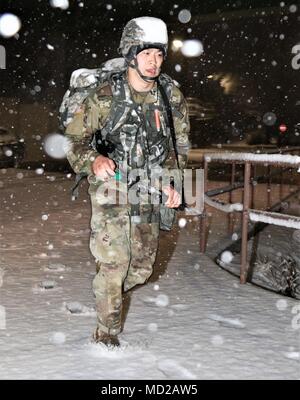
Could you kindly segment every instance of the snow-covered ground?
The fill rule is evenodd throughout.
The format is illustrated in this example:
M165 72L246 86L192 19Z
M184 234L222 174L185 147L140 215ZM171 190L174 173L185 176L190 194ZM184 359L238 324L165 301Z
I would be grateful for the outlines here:
M81 190L79 200L71 203L69 190L74 181L57 172L38 176L34 171L0 170L0 358L0 379L21 379L300 379L300 306L299 301L270 292L249 284L240 285L238 279L221 269L206 255L199 255L199 217L189 217L185 227L175 229L170 233L162 232L155 274L147 284L134 290L130 298L126 298L126 318L124 332L120 335L121 349L111 350L89 342L95 324L94 301L91 286L94 273L94 263L88 249L90 207L85 185ZM221 213L217 211L213 214L208 254L212 253L215 245L225 234L226 222Z

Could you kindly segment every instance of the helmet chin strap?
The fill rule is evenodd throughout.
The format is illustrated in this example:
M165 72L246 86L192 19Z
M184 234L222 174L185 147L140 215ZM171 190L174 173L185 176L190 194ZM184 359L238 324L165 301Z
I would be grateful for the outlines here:
M142 79L147 82L151 82L155 81L158 77L148 77L142 74L140 70L139 71L138 63L136 58L134 58L133 62L135 63L133 64L130 62L128 62L128 66L136 70L139 75L141 78Z

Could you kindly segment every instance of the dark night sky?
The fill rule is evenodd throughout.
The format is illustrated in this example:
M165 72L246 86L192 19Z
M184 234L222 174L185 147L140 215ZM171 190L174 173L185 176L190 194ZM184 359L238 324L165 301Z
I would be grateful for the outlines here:
M40 81L44 84L56 80L58 88L66 84L72 70L83 66L92 67L106 59L118 56L117 49L122 30L126 22L133 17L144 15L151 15L163 18L168 25L171 40L177 37L185 39L198 38L203 41L206 52L213 64L221 56L225 64L244 70L245 54L254 51L256 34L259 41L265 39L268 32L272 33L279 29L287 29L287 23L279 24L280 1L261 0L233 1L161 1L157 0L137 1L115 1L71 0L69 10L53 9L46 0L7 1L1 0L1 12L10 11L19 16L22 22L22 28L19 33L19 38L1 39L0 43L7 48L7 71L1 71L5 84L13 80L15 89L19 89L24 83L30 87ZM253 21L248 18L245 25L245 14L258 7L260 9L274 7L278 10L274 19L265 20L253 27ZM190 23L183 24L178 21L178 12L184 8L190 9L192 16ZM207 62L208 58L202 57L202 66L206 67L205 75L213 72ZM253 41L246 50L244 32L248 27L249 32L247 42ZM242 17L231 19L230 12L234 11L237 15L240 9ZM11 95L11 83L9 85L3 95ZM278 39L273 42L276 47L283 45ZM232 54L232 47L238 53L240 48L239 61L236 54ZM47 44L54 45L54 51L49 51ZM264 41L260 47L273 45ZM188 60L190 66L197 60ZM107 4L113 5L108 11ZM192 29L191 33L186 32L188 28ZM171 53L168 58L173 62ZM79 3L84 3L84 7L80 7ZM223 36L229 33L229 39Z
M68 10L53 9L46 0L17 0L11 1L1 0L0 13L13 12L22 20L22 27L18 35L9 39L0 38L0 45L5 46L7 54L7 70L0 70L1 98L13 98L21 102L44 104L55 112L58 108L72 71L78 68L94 68L106 59L117 57L117 49L123 27L130 18L146 15L160 17L167 23L171 42L175 38L184 39L200 39L204 47L204 54L197 58L187 59L180 54L169 51L165 71L182 84L182 90L186 96L192 96L211 101L218 95L206 77L211 74L237 74L241 83L238 100L242 107L255 106L263 113L272 111L295 114L293 107L298 99L300 71L296 71L291 68L291 48L300 42L300 6L299 1L285 1L284 8L281 1L261 0L245 0L228 1L212 0L204 1L146 0L133 1L109 0L105 1L81 0L71 0ZM183 24L178 19L179 10L186 9L190 10L192 17L190 22ZM291 4L298 5L298 10L295 14L288 11ZM174 70L176 63L182 67L180 72ZM49 43L55 50L48 50ZM228 97L228 104L233 100ZM37 85L41 90L35 91Z

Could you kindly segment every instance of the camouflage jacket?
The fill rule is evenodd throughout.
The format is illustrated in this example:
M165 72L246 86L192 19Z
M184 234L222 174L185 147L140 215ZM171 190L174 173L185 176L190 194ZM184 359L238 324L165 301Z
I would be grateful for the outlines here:
M104 128L113 108L114 101L114 97L112 93L110 82L104 82L88 96L82 105L75 114L73 119L66 128L65 134L69 140L70 146L68 147L67 156L69 162L75 172L83 174L92 175L92 163L99 154L91 145L92 138L95 132L100 131ZM187 155L189 148L189 141L188 137L190 128L187 104L180 90L173 83L171 91L170 102L172 108L173 118L180 164L180 168L185 168L187 160ZM156 82L155 85L151 91L147 93L137 93L130 85L130 93L131 99L130 101L137 109L139 106L150 105L156 102L158 97L158 90ZM175 154L172 143L170 138L169 144L168 155L164 162L161 166L165 168L177 168ZM145 111L144 115L145 119L149 118Z

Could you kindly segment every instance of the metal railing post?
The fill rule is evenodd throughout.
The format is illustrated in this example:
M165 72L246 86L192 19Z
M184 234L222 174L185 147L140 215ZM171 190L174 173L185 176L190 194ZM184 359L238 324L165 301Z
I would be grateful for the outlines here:
M241 259L240 276L240 283L245 284L247 280L248 265L247 256L248 229L249 211L248 213L249 208L250 196L250 187L251 169L251 165L250 161L245 163L244 178L244 185L243 202L242 225Z
M283 170L281 167L280 172L280 181L279 196L279 200L282 201L283 197Z
M271 174L271 168L269 164L267 167L267 210L270 210L271 206L271 177L270 172Z
M256 168L257 170L255 163L252 167L253 171L252 179L252 183L251 200L251 208L255 208L255 200L256 188L257 182L255 181L256 173Z
M228 215L228 231L232 236L234 229L234 216L233 212L230 212ZM231 176L231 185L233 186L235 182L235 176L236 166L234 162L232 163ZM233 203L233 191L230 191L229 194L229 203Z
M206 233L207 213L207 208L204 202L204 208L202 213L200 216L200 253L205 253L206 249L207 241ZM206 193L207 189L208 168L208 162L205 158L204 161L204 193Z

